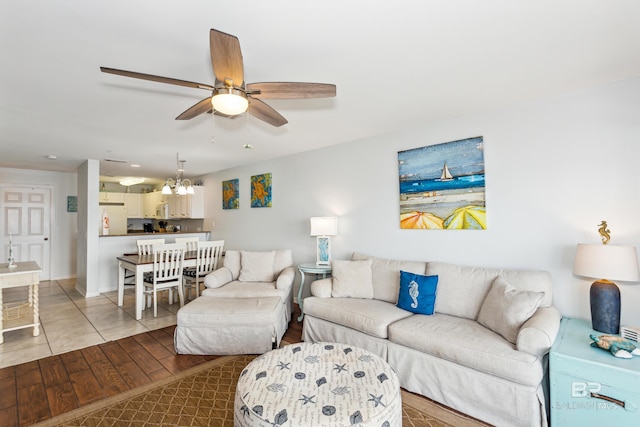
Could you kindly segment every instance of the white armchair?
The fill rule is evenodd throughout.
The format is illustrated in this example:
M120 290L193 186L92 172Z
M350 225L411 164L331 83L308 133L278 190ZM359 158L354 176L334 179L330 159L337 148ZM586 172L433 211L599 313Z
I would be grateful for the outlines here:
M205 277L204 282L206 289L202 291L202 296L224 298L236 298L279 297L285 306L286 319L287 323L291 320L293 284L295 277L295 271L293 264L291 250L286 249L262 252L227 250L225 253L223 266L209 274Z

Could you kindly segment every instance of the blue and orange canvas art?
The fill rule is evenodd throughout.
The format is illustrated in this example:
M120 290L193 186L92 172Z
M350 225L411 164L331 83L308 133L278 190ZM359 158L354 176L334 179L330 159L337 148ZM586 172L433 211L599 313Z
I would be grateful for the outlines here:
M231 179L233 180L222 181L222 191L223 209L239 209L239 179Z
M268 207L272 206L272 173L265 173L260 175L251 176L251 208Z
M428 146L398 152L399 183L400 191L400 228L405 229L486 229L485 173L484 162L484 149L483 136Z

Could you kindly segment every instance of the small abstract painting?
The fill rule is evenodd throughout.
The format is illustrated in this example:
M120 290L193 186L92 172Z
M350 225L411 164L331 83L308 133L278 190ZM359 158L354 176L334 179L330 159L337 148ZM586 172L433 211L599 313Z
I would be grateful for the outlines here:
M483 136L465 139L398 152L399 185L400 189L400 228L405 229L486 229L485 175L483 149Z
M239 179L231 179L233 180L222 181L222 193L223 209L239 209Z
M251 176L251 208L272 207L272 173L265 173L260 175Z

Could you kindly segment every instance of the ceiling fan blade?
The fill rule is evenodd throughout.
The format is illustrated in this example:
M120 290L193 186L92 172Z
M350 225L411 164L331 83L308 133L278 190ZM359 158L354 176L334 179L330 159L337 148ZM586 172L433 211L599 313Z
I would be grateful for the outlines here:
M235 87L244 88L244 83L243 60L239 41L237 37L228 34L211 28L210 33L210 46L212 65L216 80L216 85L223 83L228 79L232 79Z
M207 97L189 108L179 115L175 120L188 120L193 118L203 113L208 112L212 110L211 97Z
M250 100L248 110L249 113L257 118L266 122L276 127L279 127L289 122L284 117L274 109L262 101L261 101L250 96Z
M336 97L336 85L332 84L316 83L288 82L261 82L259 83L251 83L247 84L247 90L253 98L270 99L298 99L319 98ZM253 91L260 91L260 93L253 93Z
M153 75L135 72L104 67L100 67L101 72L146 80L169 84L182 86L201 89L211 90L215 89L210 85L177 79Z

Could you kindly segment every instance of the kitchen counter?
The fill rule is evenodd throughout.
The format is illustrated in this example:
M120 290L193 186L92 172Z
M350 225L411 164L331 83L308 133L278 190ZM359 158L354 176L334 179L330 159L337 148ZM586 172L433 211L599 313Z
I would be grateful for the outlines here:
M136 240L147 238L164 238L166 243L174 243L174 237L196 237L203 242L211 239L210 232L181 232L149 233L141 232L124 235L116 235L100 236L99 243L99 277L95 279L99 282L98 287L98 292L100 293L117 290L118 278L118 263L115 257L128 253L137 253L137 247Z
M184 231L176 232L145 232L141 230L139 231L130 231L126 234L110 235L101 235L98 237L106 237L104 238L115 237L138 236L145 235L152 236L156 236L163 235L161 236L170 235L186 235L184 234L193 235L198 235L200 236L204 234L209 234L209 232L188 232Z

